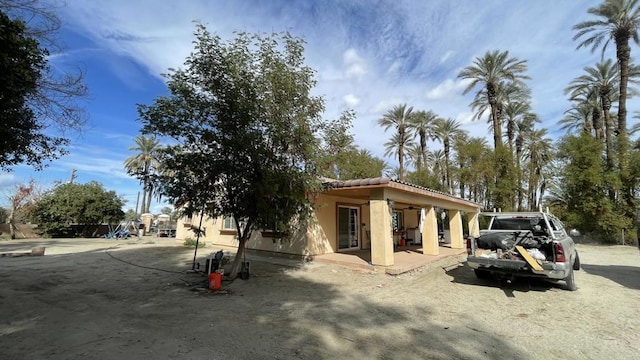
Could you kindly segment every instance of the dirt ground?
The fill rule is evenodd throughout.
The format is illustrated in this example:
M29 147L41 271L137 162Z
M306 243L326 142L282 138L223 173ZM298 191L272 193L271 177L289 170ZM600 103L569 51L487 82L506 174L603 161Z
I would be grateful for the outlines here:
M469 268L460 267L447 271L435 269L404 274L396 277L324 264L300 263L287 259L251 257L251 279L223 283L226 294L217 294L198 288L204 281L203 275L184 273L191 265L194 250L185 248L173 239L162 238L142 241L103 240L97 239L9 241L0 242L0 253L42 244L48 247L44 257L0 257L0 359L381 359L640 359L640 257L637 247L578 245L584 270L575 273L579 291L567 292L561 283L522 280L509 284L477 280ZM204 248L198 252L204 257L216 248Z

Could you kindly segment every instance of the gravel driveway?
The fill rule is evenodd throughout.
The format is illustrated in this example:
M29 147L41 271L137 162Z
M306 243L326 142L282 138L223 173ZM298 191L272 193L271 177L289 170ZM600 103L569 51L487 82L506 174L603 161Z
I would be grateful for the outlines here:
M584 269L576 273L578 292L565 291L562 284L523 280L508 285L477 280L467 267L443 270L418 271L394 277L322 264L299 264L291 261L267 262L251 260L251 279L222 283L227 295L200 290L202 275L184 273L190 266L193 252L180 246L173 240L157 240L152 243L94 240L59 240L55 242L42 241L48 248L45 257L0 258L0 359L371 359L640 359L640 316L640 258L637 248L620 246L608 247L578 245ZM5 242L0 243L0 252L32 244ZM199 252L204 255L215 249L205 248Z

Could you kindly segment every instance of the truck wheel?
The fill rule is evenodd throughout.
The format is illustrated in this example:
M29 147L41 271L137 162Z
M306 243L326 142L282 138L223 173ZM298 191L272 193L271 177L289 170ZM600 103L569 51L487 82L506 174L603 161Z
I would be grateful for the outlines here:
M480 279L492 279L491 274L489 271L480 269L474 269L474 272L477 278Z
M572 291L576 291L577 289L576 282L575 284L574 272L573 267L569 269L569 275L564 279L566 283L567 290Z
M575 254L575 259L573 265L573 270L580 270L580 260L577 250Z

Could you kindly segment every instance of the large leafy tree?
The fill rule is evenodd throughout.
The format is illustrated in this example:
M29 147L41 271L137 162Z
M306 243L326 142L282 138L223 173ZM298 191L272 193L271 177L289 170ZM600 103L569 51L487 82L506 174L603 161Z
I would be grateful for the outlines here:
M12 20L4 13L0 11L0 117L3 125L0 129L0 168L7 171L11 166L22 163L39 167L44 161L56 158L61 147L68 143L65 139L45 135L43 131L45 127L43 123L39 121L33 108L29 106L29 99L37 93L40 79L45 68L47 52L39 46L37 40L27 35L25 24L19 20Z
M143 186L142 206L139 213L148 213L154 190L154 184L153 179L160 167L159 159L161 146L159 140L152 136L145 136L141 135L134 139L135 145L128 150L138 152L124 161L124 166L128 174L133 176L140 180Z
M405 149L412 141L410 121L413 115L413 107L403 104L395 106L384 114L383 117L378 120L378 124L383 127L386 131L390 128L394 128L396 131L390 140L385 144L386 152L385 156L387 156L395 153L399 162L398 173L398 179L403 180L404 171Z
M588 13L596 16L597 20L589 20L576 24L573 28L578 32L574 35L574 40L582 39L576 48L590 47L592 52L602 46L603 55L610 41L614 40L619 69L619 90L617 131L618 147L618 158L621 180L626 189L624 196L628 207L628 211L632 211L633 199L628 168L628 155L629 143L627 129L627 111L626 106L631 54L630 40L633 40L636 44L640 44L640 39L638 35L638 29L640 25L640 2L636 0L606 0L598 6L589 8Z
M36 0L0 0L0 111L4 126L0 130L0 169L9 170L11 166L23 163L41 169L47 161L55 159L65 154L69 140L64 134L82 129L86 121L84 110L78 104L77 100L85 96L87 92L82 71L69 71L69 67L62 68L58 67L54 68L49 65L49 54L59 52L61 48L56 35L62 25L51 2ZM52 135L56 129L61 136Z
M469 84L462 93L466 94L479 86L478 92L485 95L491 111L491 117L494 140L494 148L502 147L502 134L501 123L499 113L499 95L501 86L508 86L504 82L512 82L518 84L529 77L524 74L527 69L526 61L514 57L510 57L508 51L503 51L495 50L491 52L488 51L484 56L476 58L473 65L465 68L458 73L458 78L470 80Z
M305 65L303 40L286 33L267 36L238 33L234 39L226 41L211 33L202 25L197 25L195 47L181 69L171 69L166 76L169 95L159 97L150 105L139 105L139 114L146 132L173 138L175 144L162 149L162 164L173 176L160 175L161 193L188 214L203 212L210 217L226 216L235 220L239 244L230 275L233 279L239 271L246 244L255 229L269 229L294 232L293 224L303 225L312 205L314 191L319 184L317 167L320 144L317 137L324 105L322 98L310 95L315 84L314 71Z
M102 184L94 181L85 184L67 183L59 185L41 197L36 203L33 213L33 219L40 229L50 236L68 235L72 224L85 225L81 232L87 234L84 230L106 222L111 223L123 220L125 213L121 210L125 202L113 191L105 190Z

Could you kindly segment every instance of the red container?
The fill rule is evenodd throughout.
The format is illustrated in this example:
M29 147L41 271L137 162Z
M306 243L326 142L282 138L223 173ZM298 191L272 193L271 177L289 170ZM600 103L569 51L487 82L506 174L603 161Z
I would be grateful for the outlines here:
M214 290L218 290L221 288L222 274L218 273L212 273L208 275L209 285L209 289Z

